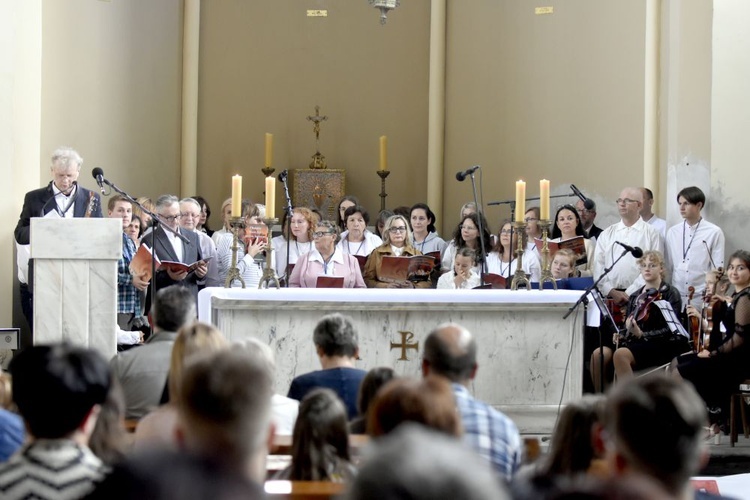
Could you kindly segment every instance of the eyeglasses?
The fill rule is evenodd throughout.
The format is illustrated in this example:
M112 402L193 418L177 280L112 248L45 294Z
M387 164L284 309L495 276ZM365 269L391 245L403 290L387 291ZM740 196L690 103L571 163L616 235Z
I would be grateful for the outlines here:
M501 234L512 234L513 232L513 230L511 229L502 229L498 232Z
M615 200L616 204L621 204L636 203L639 201L637 200L630 199L628 198L623 199L621 198L617 198L619 199Z
M184 218L190 218L197 219L201 217L201 215L200 214L182 213L179 215Z
M313 238L317 239L322 237L326 235L331 235L334 233L330 231L325 231L324 233L323 231L313 232Z
M173 222L177 220L181 215L182 214L177 214L179 215L167 216L162 216L162 218L168 222Z
M523 220L527 223L531 222L535 222L539 220L538 218L531 217L527 217Z
M390 229L389 227L389 232L394 233L406 232L406 227L391 227Z

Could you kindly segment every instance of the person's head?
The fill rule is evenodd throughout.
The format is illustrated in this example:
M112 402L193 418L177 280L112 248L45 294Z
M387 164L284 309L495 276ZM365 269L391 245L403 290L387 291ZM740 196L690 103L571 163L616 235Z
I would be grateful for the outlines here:
M126 230L126 232L132 239L137 241L142 235L142 228L143 226L140 217L133 215L131 221Z
M642 277L648 282L663 279L665 270L664 267L664 258L662 252L650 250L644 252L642 257L637 259L636 263L639 267Z
M371 436L376 437L388 434L405 422L414 422L452 436L462 436L462 428L450 382L442 377L434 375L422 379L398 378L386 383L378 392L371 404L371 408L367 415L367 433Z
M179 389L182 384L184 368L191 357L215 352L225 348L227 344L226 339L220 331L211 325L199 322L195 322L183 326L179 331L172 348L168 378L170 401L175 403L180 394Z
M467 272L476 265L476 251L468 247L463 247L458 249L454 258L453 270L457 274L469 273Z
M722 295L726 295L730 284L728 274L721 269L715 269L706 273L706 299L709 300L715 294Z
M246 471L250 478L260 483L265 479L265 460L269 444L273 437L273 426L271 422L271 400L273 393L273 375L264 363L256 363L253 357L243 350L223 349L208 355L195 357L186 365L183 375L183 382L179 389L177 437L183 448L221 462L229 469Z
M154 324L156 331L163 331L176 332L184 326L192 322L196 316L196 309L195 300L191 292L187 289L178 285L173 285L159 290L156 294L152 314Z
M463 205L462 206L460 210L460 220L463 220L465 216L471 213L476 213L477 211L477 207L476 203L472 202L468 202Z
M363 236L369 222L369 214L363 206L359 205L354 205L347 208L344 214L345 227L348 232L348 236L356 238L358 241Z
M489 464L457 439L416 424L406 423L392 433L379 439L372 444L369 455L364 457L359 473L353 482L347 499L356 500L379 500L383 499L402 500L485 500L489 499L502 500L509 498L504 486L490 468Z
M295 423L292 441L292 451L291 480L304 481L317 481L334 480L331 474L336 468L337 462L341 460L350 461L347 410L343 403L332 390L320 388L309 392L300 403L298 417Z
M204 228L208 229L208 225L207 222L211 214L211 210L209 205L205 198L201 196L197 195L192 197L199 204L201 211L200 218L196 224L196 228L199 229Z
M275 377L276 370L275 357L273 351L269 345L254 337L250 337L233 343L231 347L242 351L246 353L253 364L261 366Z
M386 221L395 214L389 210L381 210L378 214L378 216L375 227L377 235L382 239L384 238L384 228Z
M691 384L660 374L636 378L616 385L607 398L605 409L605 427L610 440L609 460L613 471L621 475L630 472L642 473L655 479L671 494L680 496L689 485L689 479L699 471L703 457L703 428L707 422L706 406Z
M303 242L312 241L312 234L319 217L313 213L309 208L303 207L296 207L293 210L290 222L291 234L292 240L302 241Z
M564 248L556 252L551 264L551 270L552 274L555 279L565 279L573 276L575 272L576 262L576 255L572 250Z
M360 204L358 198L350 195L345 195L347 196L342 197L337 206L336 224L340 229L342 231L346 229L346 217L345 213L348 208L355 206Z
M436 219L435 215L426 203L417 203L410 208L410 218L411 228L414 233L420 234L434 232L436 231L435 223Z
M173 195L166 194L159 197L155 204L155 212L164 220L166 225L175 230L179 227L180 215L180 208L179 199Z
M604 395L585 395L580 399L569 402L561 412L551 439L548 453L544 459L543 472L548 475L564 475L571 476L577 473L585 472L593 459L598 458L601 451L594 446L594 435L595 427L603 421L604 407L606 399Z
M222 222L224 229L229 230L230 228L229 222L231 217L232 207L232 197L225 199L221 206L221 212Z
M60 147L53 152L51 159L51 173L54 185L63 193L69 194L79 176L81 167L83 160L76 150L68 147Z
M413 237L406 217L402 215L393 215L387 219L383 228L383 233L382 237L384 245L392 245L398 247L413 246Z
M111 382L111 386L105 401L101 406L94 428L90 437L88 445L92 452L106 464L113 464L123 459L128 451L132 443L124 426L125 410L125 401L123 392L117 378L113 376Z
M622 220L629 223L633 223L637 221L640 216L640 211L643 204L642 194L639 188L629 187L622 190L619 197L616 201L619 214Z
M496 244L493 250L501 254L508 250L512 261L516 248L519 235L516 231L511 221L506 219L501 225L499 231L499 236ZM522 245L525 250L528 240L528 236L526 232L521 232Z
M481 254L480 250L481 246L480 231L480 226L485 246L485 252L490 252L492 243L488 224L483 214L479 213L470 213L464 218L454 231L453 237L453 241L457 249L467 245L477 250L476 258L477 262L481 261Z
M652 209L654 202L654 198L652 190L648 188L642 187L638 190L640 190L642 198L642 206L640 211L640 215L645 218L649 217L653 214Z
M410 216L410 207L406 206L398 206L393 209L393 212L395 215L399 215L403 216L408 222L408 220Z
M133 205L133 215L139 217L142 222L142 231L151 226L152 222L151 216L145 212L137 205ZM153 201L147 197L141 197L135 200L147 210L153 212L155 208Z
M360 416L366 415L375 396L382 387L388 382L396 377L394 370L388 367L379 367L369 370L361 382L358 393L357 408Z
M540 211L539 207L531 207L526 210L524 220L526 224L525 229L527 236L531 238L537 237L541 237L541 229L539 225L540 215Z
M262 224L263 222L261 218L260 209L258 205L253 203L249 200L243 200L241 206L241 213L245 223L248 224Z
M580 215L576 208L570 205L564 205L557 209L552 230L551 238L559 238L568 239L577 236L584 236L584 231Z
M9 369L12 379L13 399L26 424L28 432L36 439L57 439L79 434L86 442L93 430L100 407L106 401L111 385L111 373L106 359L96 351L67 344L30 346L13 357Z
M705 205L706 199L704 192L696 186L684 187L678 194L677 198L680 214L684 219L691 221L697 221L700 217L701 212Z
M338 313L334 313L322 317L315 327L313 334L313 341L319 356L333 357L356 358L359 350L358 341L358 334L353 325L351 318Z
M743 250L737 250L728 259L729 264L727 268L727 274L730 282L737 290L747 287L750 283L750 252Z
M324 220L317 223L313 236L316 249L323 255L331 255L335 250L335 246L340 239L339 229L337 225L331 221Z
M596 209L596 205L593 200L589 199L591 206L590 210L586 208L584 201L579 199L576 203L576 210L580 217L581 222L584 228L588 228L592 226L595 220L597 214Z
M432 374L443 376L453 382L466 385L475 375L478 367L476 359L477 351L476 341L467 329L455 323L445 323L438 326L429 333L424 343L422 367L422 373L426 376Z
M123 230L126 230L131 223L133 215L133 203L123 196L118 194L116 194L111 196L108 202L108 218L114 218L121 219Z
M202 215L202 209L200 203L196 200L192 198L185 198L179 201L180 215L179 223L182 228L190 230L194 230L198 228L199 222Z

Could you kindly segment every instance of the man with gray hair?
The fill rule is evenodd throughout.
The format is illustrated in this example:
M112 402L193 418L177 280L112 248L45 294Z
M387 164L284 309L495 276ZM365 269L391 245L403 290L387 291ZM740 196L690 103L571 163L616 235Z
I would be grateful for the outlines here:
M478 454L489 462L497 473L507 481L511 480L522 461L522 443L518 429L511 419L491 406L474 398L467 388L476 375L478 367L476 358L477 346L475 339L467 329L455 323L446 323L438 326L429 334L424 343L422 370L423 376L438 375L450 380L464 429L464 439Z
M210 287L223 286L223 284L219 279L219 272L216 245L210 236L201 231L196 231L196 225L201 218L202 208L198 201L192 198L183 198L180 202L180 227L187 231L191 231L198 235L200 242L200 248L202 259L207 263L207 272L202 282L198 283Z
M35 217L56 216L61 218L84 217L103 217L100 196L96 193L79 186L77 182L83 160L74 149L67 147L60 147L52 153L50 170L53 180L45 187L28 192L25 196L22 211L14 232L18 253L18 275L20 283L20 295L23 312L31 329L33 330L32 293L29 287L31 283L28 266L30 235L30 218ZM30 339L23 339L22 346L31 345Z

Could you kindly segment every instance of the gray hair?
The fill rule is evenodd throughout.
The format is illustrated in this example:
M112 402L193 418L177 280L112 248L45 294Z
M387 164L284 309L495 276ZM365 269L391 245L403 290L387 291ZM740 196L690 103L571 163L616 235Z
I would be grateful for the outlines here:
M320 220L316 225L316 227L325 227L330 233L334 235L334 245L340 241L340 231L338 225L333 222L329 220Z
M337 356L354 357L358 349L358 335L353 325L351 318L338 313L334 313L325 316L319 321L314 330L313 337L314 344L322 349L326 356Z
M170 206L180 201L176 196L168 194L163 195L159 196L155 203L155 209L158 213L162 209Z
M76 150L69 147L60 147L53 151L51 159L51 169L57 169L66 170L74 165L79 171L83 161L83 159Z
M271 374L275 374L275 357L273 351L269 345L256 338L252 337L235 342L233 345L246 354L256 364L265 369Z
M179 201L180 204L187 203L191 203L195 205L199 210L199 212L202 211L202 207L200 203L198 201L191 197L187 197L180 200Z
M152 312L154 324L164 331L176 332L196 318L196 303L192 293L187 289L178 285L171 285L158 291L155 298L153 312Z

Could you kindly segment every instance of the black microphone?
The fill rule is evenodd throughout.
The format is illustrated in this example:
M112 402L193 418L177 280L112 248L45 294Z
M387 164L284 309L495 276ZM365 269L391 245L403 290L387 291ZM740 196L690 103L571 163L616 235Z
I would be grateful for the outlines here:
M281 171L276 179L280 182L285 183L287 180L288 175L288 171L286 168L285 170Z
M456 179L461 182L465 180L466 177L470 175L478 169L481 168L480 165L475 165L471 167L464 171L458 172L456 175Z
M104 182L103 171L101 168L97 167L92 170L92 175L96 180L97 184L99 187L103 196L104 194L105 196L106 192L104 186Z
M643 255L643 250L639 247L632 247L628 245L618 241L615 241L615 243L620 245L621 246L633 255L633 257L637 258L641 258Z
M585 210L592 210L595 205L593 201L585 196L574 184L569 185L575 196L579 197L583 201Z

